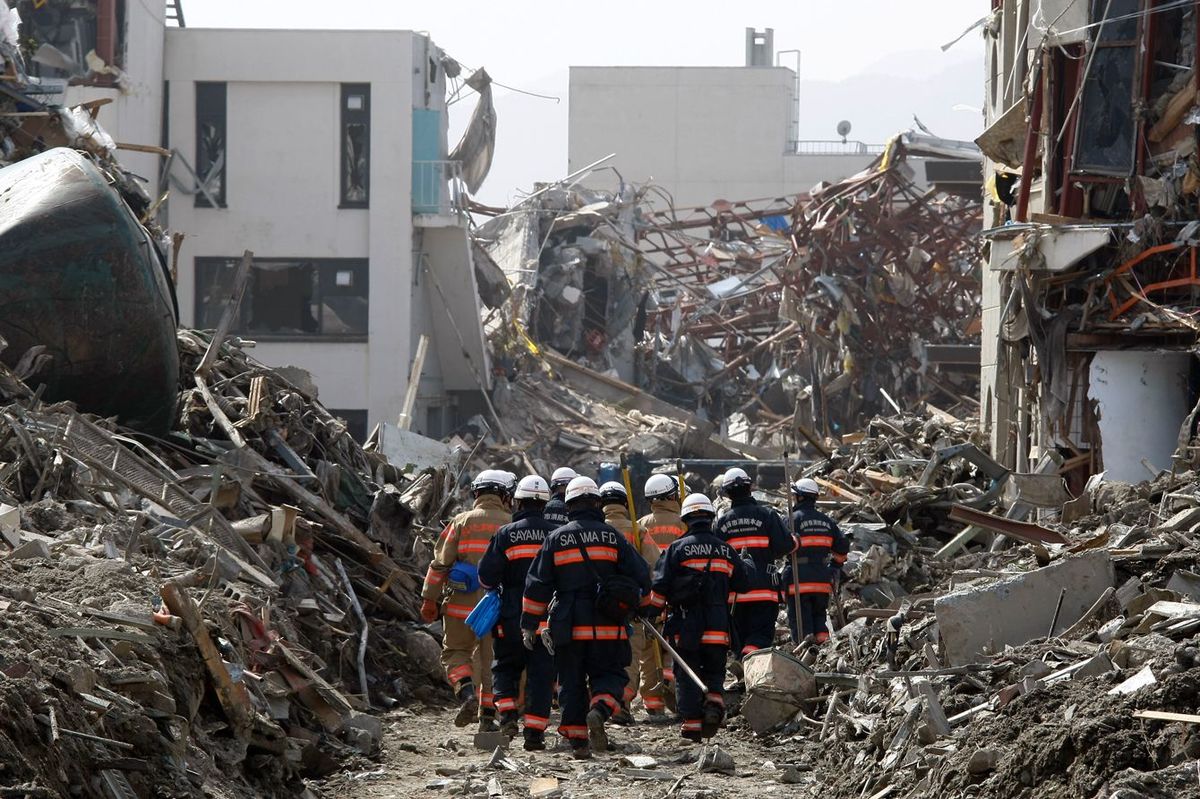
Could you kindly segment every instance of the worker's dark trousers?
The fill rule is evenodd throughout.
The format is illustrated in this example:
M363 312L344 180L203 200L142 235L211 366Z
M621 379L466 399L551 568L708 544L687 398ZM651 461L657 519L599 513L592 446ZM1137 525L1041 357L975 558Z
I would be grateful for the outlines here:
M723 686L728 648L720 645L702 645L696 650L679 650L680 657L704 680L705 685L702 690L682 667L677 664L676 696L678 712L682 720L681 733L685 735L701 733L704 705L710 703L724 709Z
M591 707L598 707L608 718L621 709L621 701L628 679L626 668L631 658L631 647L628 640L611 641L573 641L569 644L556 646L555 658L559 676L560 734L574 746L581 746L587 743L586 717Z
M532 651L523 646L518 618L514 617L497 626L494 641L495 658L492 665L495 705L502 717L522 711L517 704L520 695L522 671L526 673L524 721L526 731L544 732L549 720L555 676L554 659L537 637Z
M827 624L827 613L830 597L830 593L801 593L800 599L804 636L815 636L816 642L825 642L829 636ZM795 643L799 642L798 632L796 628L795 607L794 600L789 598L787 609L791 640Z
M755 650L772 646L774 642L775 628L779 608L777 602L759 601L757 602L739 602L734 606L733 617L735 648L735 654L740 658ZM677 671L676 676L677 683L682 677Z

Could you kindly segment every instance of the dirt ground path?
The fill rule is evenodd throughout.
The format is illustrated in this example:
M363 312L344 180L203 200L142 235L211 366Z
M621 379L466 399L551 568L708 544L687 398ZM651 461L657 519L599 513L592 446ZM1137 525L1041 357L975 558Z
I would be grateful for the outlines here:
M591 761L573 761L567 748L555 748L560 738L548 733L549 751L529 753L520 748L520 738L508 751L505 765L491 766L492 754L473 748L473 728L457 729L452 724L453 711L430 708L409 708L384 716L383 750L376 763L363 760L351 769L309 786L323 799L381 799L395 797L528 797L533 779L557 777L564 798L678 797L682 799L722 799L732 797L817 796L815 778L799 760L800 745L795 740L769 747L755 740L751 732L736 717L713 741L733 756L736 774L698 773L696 759L702 749L681 739L676 726L654 726L643 723L630 727L612 727L611 736L619 751L595 755ZM640 771L622 759L640 755L654 758L654 764L637 763Z

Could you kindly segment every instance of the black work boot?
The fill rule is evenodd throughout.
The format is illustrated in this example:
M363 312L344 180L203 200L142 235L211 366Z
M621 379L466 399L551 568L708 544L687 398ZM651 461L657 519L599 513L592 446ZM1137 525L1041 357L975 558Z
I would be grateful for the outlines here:
M454 720L455 727L467 727L475 720L479 710L479 702L472 682L467 681L463 683L458 692L460 707Z
M571 752L573 759L582 760L591 759L592 753L587 742L582 742L572 741L572 748Z
M526 729L524 732L524 743L523 747L525 751L541 751L546 749L545 738L544 732L540 731Z
M598 706L591 708L586 717L586 723L588 734L588 742L591 748L598 752L603 752L607 751L609 744L607 733L605 729L605 724L609 716Z
M703 739L711 738L716 735L724 718L724 708L716 703L710 702L705 702L703 709L702 723L700 735Z
M500 714L500 730L505 736L511 740L515 738L519 730L519 714L515 711L508 711Z
M478 732L483 733L497 732L500 729L496 720L496 712L494 708L483 708L479 713Z

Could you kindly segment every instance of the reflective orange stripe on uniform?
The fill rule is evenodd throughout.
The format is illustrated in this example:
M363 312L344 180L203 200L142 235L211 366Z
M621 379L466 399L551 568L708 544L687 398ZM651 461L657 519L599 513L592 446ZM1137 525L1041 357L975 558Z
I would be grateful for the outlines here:
M432 585L437 585L442 583L446 578L446 572L435 570L431 564L427 572L425 580Z
M465 620L470 614L474 606L451 604L447 603L443 608L444 615L454 618Z
M682 561L680 565L684 567L702 572L706 570L716 573L722 573L726 575L732 575L733 571L733 565L724 559L691 559Z
M587 730L586 726L578 725L560 725L558 729L560 735L565 738L573 740L583 739L587 739Z
M549 719L545 717L536 716L528 713L524 717L524 722L527 729L538 731L544 731L548 724Z
M701 637L701 644L712 645L717 645L728 646L730 642L730 637L728 632L720 631L705 631Z
M832 592L832 585L827 582L799 582L798 586L800 594L824 594ZM787 591L790 596L796 593L797 584L791 582L787 587Z
M572 628L572 640L593 640L597 641L610 640L626 640L628 636L625 626L589 626L580 625Z
M662 595L654 591L652 591L646 598L648 604L658 608L664 607L666 603L666 598Z
M833 543L833 537L826 535L810 535L806 536L801 536L799 540L801 547L832 547Z
M524 597L522 603L522 612L534 615L544 614L547 608L547 603L538 602L528 597Z
M618 552L615 547L587 546L587 557L593 561L599 561L618 562ZM554 553L554 562L556 566L584 562L584 556L579 548L558 551Z
M768 536L743 536L729 539L725 542L731 547L738 550L742 549L767 548L770 546L770 541Z
M534 544L532 545L521 545L508 548L505 552L506 559L511 561L515 560L530 559L536 556L541 549L540 545Z
M734 601L739 603L752 602L778 602L779 598L778 592L772 589L759 589L743 593L734 594Z
M460 540L457 551L461 554L481 554L487 551L489 544L489 540Z
M844 563L847 559L847 553L832 553L832 558L833 562L840 565Z
M472 678L472 667L469 663L452 668L448 673L448 677L451 682L457 682L466 679L468 680Z

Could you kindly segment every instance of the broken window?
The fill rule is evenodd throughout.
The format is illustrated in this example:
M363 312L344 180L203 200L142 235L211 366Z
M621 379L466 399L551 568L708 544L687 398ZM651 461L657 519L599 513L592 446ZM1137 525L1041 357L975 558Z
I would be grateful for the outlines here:
M1100 24L1096 29L1094 47L1090 55L1080 104L1073 172L1109 175L1129 175L1133 170L1136 132L1136 118L1134 110L1134 95L1136 81L1140 0L1093 0L1091 20Z
M367 336L369 307L368 262L364 259L256 259L251 269L245 293L233 326L236 332L262 337L300 338L319 337L361 339ZM215 328L224 312L224 298L228 297L240 258L196 258L196 325L201 328Z
M370 99L370 84L341 84L341 180L340 207L355 208L367 208L369 199Z
M120 74L123 61L125 14L124 3L113 0L22 0L13 5L21 17L22 48L28 73L39 78L64 80L73 85L112 86Z
M222 82L196 82L195 87L196 113L196 173L202 189L195 193L195 207L206 207L226 207L226 170L227 152L226 129L226 84Z

